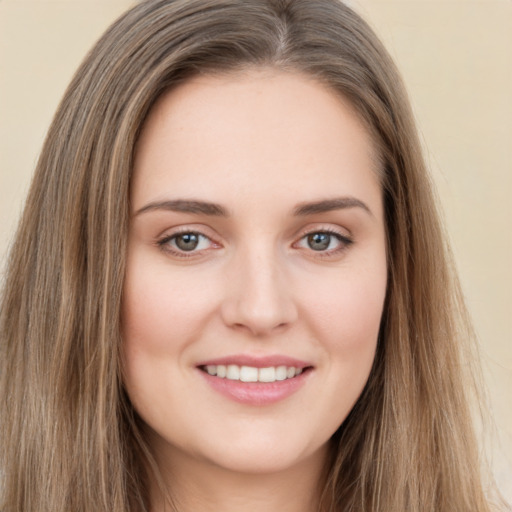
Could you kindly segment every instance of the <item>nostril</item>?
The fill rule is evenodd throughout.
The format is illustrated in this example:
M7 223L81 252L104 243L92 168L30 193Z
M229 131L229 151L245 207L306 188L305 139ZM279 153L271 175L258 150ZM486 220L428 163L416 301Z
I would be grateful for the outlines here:
M235 301L228 301L224 304L222 313L225 323L232 328L242 331L247 331L258 336L264 335L270 332L282 331L288 328L298 317L295 306L289 297L278 298L270 301L258 300L247 295L243 300Z

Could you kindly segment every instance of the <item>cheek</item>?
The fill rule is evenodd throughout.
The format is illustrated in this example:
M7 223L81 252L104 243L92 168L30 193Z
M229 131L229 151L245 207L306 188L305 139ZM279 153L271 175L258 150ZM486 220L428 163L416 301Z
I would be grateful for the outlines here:
M325 395L326 406L330 403L339 407L340 418L344 419L364 388L373 364L381 321L386 289L386 276L384 272L360 275L354 272L346 275L338 281L332 282L317 294L304 309L314 330L314 337L324 354L326 363L330 369L327 375L328 381L324 388L331 391ZM340 390L342 390L343 397L340 401Z
M200 283L185 277L183 272L170 272L169 266L153 258L147 258L143 252L133 251L128 263L123 294L121 328L122 335L123 381L131 401L139 414L151 424L167 423L166 410L182 410L188 405L179 400L179 396L186 396L187 390L183 383L183 374L185 365L181 364L186 359L187 347L198 339L200 331L200 319L208 318L208 308L211 303L204 287L201 292ZM174 393L167 393L163 391L170 389L171 382Z
M160 265L134 258L128 265L124 288L122 320L122 329L125 345L141 345L147 350L168 352L170 346L185 345L197 336L201 328L210 316L213 302L214 290L205 284L205 280L198 274L191 279L190 272L178 271L170 272L167 264Z
M354 272L349 272L331 280L316 289L316 293L304 308L309 311L310 319L323 334L322 338L334 347L343 350L358 350L360 346L368 343L374 344L378 335L386 290L386 277L385 270L368 274L358 274Z

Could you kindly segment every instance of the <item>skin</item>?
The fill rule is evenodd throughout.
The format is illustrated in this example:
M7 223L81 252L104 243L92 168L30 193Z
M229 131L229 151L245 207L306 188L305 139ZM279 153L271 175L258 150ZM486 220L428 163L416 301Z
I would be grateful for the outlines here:
M366 382L373 362L386 289L387 272L382 198L372 141L349 104L338 95L308 77L264 68L234 74L198 77L170 91L157 102L143 128L136 152L131 201L132 211L122 321L126 389L136 410L147 425L146 433L160 470L181 510L265 511L314 511L329 440L351 410ZM288 397L267 405L244 404L228 398L210 386L198 366L201 362L233 355L285 355L309 363L302 387ZM211 215L209 211L174 211L165 201L215 202L227 215ZM199 233L199 245L192 251L180 251L184 233ZM314 251L307 235L324 232L328 246ZM154 484L152 491L153 511L163 510L164 498ZM298 207L324 201L321 208L306 208L297 216ZM342 202L325 204L325 200L343 198Z

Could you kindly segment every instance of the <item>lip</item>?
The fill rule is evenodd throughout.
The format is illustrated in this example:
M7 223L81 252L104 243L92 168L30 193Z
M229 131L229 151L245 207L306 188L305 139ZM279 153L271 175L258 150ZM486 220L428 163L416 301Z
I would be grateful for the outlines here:
M196 367L199 373L212 390L237 403L253 406L261 406L270 405L284 400L297 392L308 381L313 369L312 365L304 361L286 356L278 355L264 356L235 355L215 359L211 359L200 363ZM259 368L275 366L285 366L299 368L305 370L299 375L289 379L269 383L255 382L243 382L209 375L202 368L208 365L229 365L248 366Z
M232 355L224 357L202 361L195 365L198 367L210 365L230 365L249 366L259 368L264 368L274 366L284 366L300 368L302 369L313 366L311 363L291 357L282 355L275 355L259 356L243 354L238 355Z

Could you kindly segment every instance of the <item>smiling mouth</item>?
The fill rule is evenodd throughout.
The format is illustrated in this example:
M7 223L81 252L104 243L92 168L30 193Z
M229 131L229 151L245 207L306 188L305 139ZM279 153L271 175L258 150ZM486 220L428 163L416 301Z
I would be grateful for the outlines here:
M300 375L304 372L309 370L311 367L304 368L291 366L271 366L262 368L230 364L228 365L206 365L198 367L203 371L211 376L224 379L248 383L270 383L292 379Z

